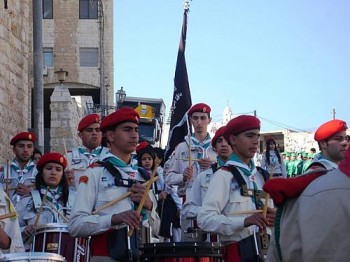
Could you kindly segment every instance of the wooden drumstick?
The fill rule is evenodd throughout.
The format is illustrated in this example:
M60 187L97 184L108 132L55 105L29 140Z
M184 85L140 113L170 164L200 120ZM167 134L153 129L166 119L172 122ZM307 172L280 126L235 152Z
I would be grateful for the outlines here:
M265 198L265 202L263 208L263 216L266 218L267 215L268 203L270 199L270 195L267 193ZM270 180L273 176L273 171L272 169L269 173L269 178Z
M245 211L239 211L227 214L227 216L245 215L260 213L263 213L263 210L249 210Z
M100 207L91 213L94 215L103 210L111 206L128 197L132 194L131 193L130 190L122 195L112 200L106 204ZM148 183L152 182L150 180L144 183L143 184L145 187ZM153 180L153 182L157 181L158 179L158 177L155 177Z
M158 165L155 165L152 173L150 179L149 178L150 183L146 184L145 187L145 191L142 197L137 209L137 213L140 214L141 212L147 197L149 191L151 186L154 181L154 177L155 177ZM134 229L132 227L128 232L128 236L131 237L133 233Z
M6 169L6 186L5 191L8 196L9 193L9 189L10 191L9 186L10 181L9 183L9 177L10 169L9 160L7 160L6 163L7 163L6 166L7 164Z
M36 219L34 225L36 227L37 227L41 214L43 210L43 207L46 201L47 194L49 190L49 187L47 187L45 194L43 197L43 199L41 205L39 209L39 211L36 217Z
M0 215L0 221L5 219L15 217L17 215L16 212L10 212L10 213L2 215Z

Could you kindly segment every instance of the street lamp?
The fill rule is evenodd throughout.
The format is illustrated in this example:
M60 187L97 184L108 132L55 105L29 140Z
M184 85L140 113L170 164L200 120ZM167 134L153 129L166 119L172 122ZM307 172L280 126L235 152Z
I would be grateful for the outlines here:
M119 89L116 93L116 99L117 105L117 109L119 109L119 108L123 102L124 102L126 97L126 93L123 89L123 87L120 88L122 89Z
M60 69L60 70L53 72L56 74L57 74L58 81L62 84L60 85L63 85L63 83L66 79L66 76L68 76L68 71L66 71L61 68Z

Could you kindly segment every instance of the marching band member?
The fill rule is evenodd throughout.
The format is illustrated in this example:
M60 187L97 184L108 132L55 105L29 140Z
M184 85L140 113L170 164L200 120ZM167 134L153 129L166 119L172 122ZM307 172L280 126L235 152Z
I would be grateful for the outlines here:
M349 142L346 134L347 126L346 122L338 119L333 119L321 125L316 131L314 135L314 138L318 143L320 151L319 155L314 162L310 164L307 170L319 168L323 168L329 170L338 168L339 163L344 159L346 151L349 145Z
M10 143L13 147L13 152L15 156L14 160L8 166L7 164L1 167L0 168L0 180L4 190L9 196L11 200L16 208L18 202L24 197L29 195L33 187L36 174L37 174L37 170L34 163L31 158L33 154L34 148L34 142L36 141L36 137L34 133L28 132L22 132L17 134L11 139Z
M189 192L186 196L186 200L182 209L181 215L183 219L194 218L194 220L197 216L198 210L202 204L204 198L206 194L209 184L213 177L215 172L222 166L223 166L230 156L232 152L232 149L228 142L223 135L225 128L225 126L218 128L211 142L214 149L218 154L217 159L217 163L213 164L210 168L198 174L196 178L193 183L192 187ZM203 241L203 235L199 236ZM193 238L193 241L198 240L197 238Z
M91 236L91 249L92 261L126 261L129 256L133 245L135 242L134 233L129 240L126 236L127 226L133 230L137 230L140 226L142 220L142 226L150 226L157 235L159 227L159 218L156 212L157 205L155 197L151 191L147 192L145 186L140 183L143 179L133 162L131 155L135 150L137 146L139 137L138 131L139 127L139 114L134 110L130 108L120 108L115 112L105 117L101 123L101 129L105 134L110 146L110 152L106 154L105 158L96 165L86 170L85 174L81 176L76 199L68 225L70 233L73 237L84 237ZM142 199L145 199L141 215L135 210L140 203ZM119 197L124 196L118 201L114 201Z
M18 209L20 225L22 229L22 236L24 240L27 249L28 247L35 229L39 225L50 223L68 222L67 211L71 209L75 194L70 194L68 185L64 170L67 166L67 161L62 154L52 152L44 154L40 159L37 164L38 173L35 180L35 190L31 191L30 196L25 197L18 205Z
M74 181L73 186L74 189L77 189L79 182L80 176L84 174L87 167L94 162L99 161L103 154L107 149L101 146L102 134L100 127L100 116L97 114L89 114L80 120L77 128L78 132L78 135L82 142L81 146L73 148L70 152L67 153L68 167L69 170L66 171L67 178L69 183Z
M350 254L350 250L348 247L350 240L350 234L348 234L350 225L349 215L350 209L349 203L350 193L350 149L347 149L344 160L340 162L339 168L328 170L320 169L311 171L298 177L289 179L271 179L265 183L264 188L271 196L278 207L276 215L275 234L273 234L267 257L267 261L273 262L277 261L290 262L298 261L309 262L326 262L331 261L344 262L349 260Z
M186 195L186 193L191 187L196 175L200 172L209 168L212 162L212 159L216 159L216 153L211 146L211 138L207 131L207 128L211 121L210 113L211 109L209 106L203 103L193 105L188 112L190 122L194 129L194 133L190 138L185 136L184 141L180 143L175 149L173 154L169 162L169 167L165 178L167 183L170 185L178 185L178 191L180 196ZM189 167L189 162L192 158L191 165Z
M4 254L13 253L24 252L24 248L22 240L21 233L17 216L13 205L9 198L3 190L4 189L0 188L0 245L0 258L2 258Z
M178 186L178 195L183 198L183 202L185 201L186 195L190 189L197 174L209 168L211 164L215 161L217 155L211 146L211 138L207 131L208 126L211 121L210 113L211 109L207 104L199 103L194 105L189 109L188 114L189 120L194 129L194 133L192 136L183 138L185 141L180 143L175 149L171 157L168 161L169 163L165 178L165 182L169 185L174 186ZM191 222L181 219L181 224L182 232L185 232L190 225ZM183 241L189 241L192 239L188 239L187 234L182 234L181 239Z
M198 226L204 231L218 234L220 240L225 246L224 257L224 261L255 261L250 259L258 259L255 242L257 229L265 231L268 226L272 226L274 222L275 211L271 208L267 208L267 215L266 217L258 210L264 208L262 187L267 175L261 168L258 170L252 159L259 145L260 129L260 123L259 119L253 116L241 115L229 121L224 132L224 136L229 142L232 148L233 152L223 167L218 170L210 182L208 190L201 207L199 208L197 218Z

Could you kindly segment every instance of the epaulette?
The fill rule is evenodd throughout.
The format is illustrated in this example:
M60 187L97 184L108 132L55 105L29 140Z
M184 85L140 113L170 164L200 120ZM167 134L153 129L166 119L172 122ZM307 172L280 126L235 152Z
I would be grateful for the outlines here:
M227 172L231 172L231 170L226 166L222 166L220 169Z
M87 167L90 168L101 167L101 165L99 163L95 162L93 163L92 163Z
M4 170L4 166L0 166L0 172L3 172Z
M291 178L278 178L270 179L266 181L263 187L264 191L270 194L271 197L274 201L277 206L283 205L286 200L293 198L299 197L308 185L314 180L320 176L325 174L329 171L325 170L319 170L316 172L310 173L295 177Z

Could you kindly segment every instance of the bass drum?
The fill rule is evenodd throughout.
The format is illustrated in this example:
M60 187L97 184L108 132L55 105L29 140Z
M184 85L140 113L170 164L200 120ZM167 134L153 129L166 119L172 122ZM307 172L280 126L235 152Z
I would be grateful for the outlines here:
M48 252L62 255L66 260L68 262L89 262L89 239L85 238L75 238L71 237L67 228L67 224L49 223L38 227L35 233L32 246L32 251L39 252Z
M5 261L24 262L28 262L26 261L35 262L62 262L66 261L63 256L56 254L51 253L33 252L27 252L25 253L18 253L6 254L0 261Z
M203 242L199 243L195 242L171 242L167 243L157 243L145 244L140 248L141 252L141 261L164 262L219 262L223 261L221 251L222 247L220 243L215 243Z

